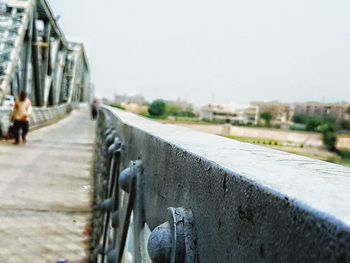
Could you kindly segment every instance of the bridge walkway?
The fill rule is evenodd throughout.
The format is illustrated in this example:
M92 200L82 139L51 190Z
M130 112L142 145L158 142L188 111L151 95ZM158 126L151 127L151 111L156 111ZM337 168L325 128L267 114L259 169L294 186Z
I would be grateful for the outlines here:
M28 135L28 144L16 146L8 142L0 142L0 262L37 262L56 262L60 258L64 258L72 262L84 262L86 243L84 233L89 222L91 203L91 175L94 141L94 122L90 120L87 111L75 111L68 117L50 126L34 131Z

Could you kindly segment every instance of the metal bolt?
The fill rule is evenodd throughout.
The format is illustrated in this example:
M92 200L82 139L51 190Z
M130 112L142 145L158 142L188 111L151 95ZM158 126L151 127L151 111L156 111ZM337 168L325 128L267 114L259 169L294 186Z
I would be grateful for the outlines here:
M125 169L120 173L119 180L119 184L121 188L122 189L128 193L130 193L131 186L135 177L142 173L142 161L140 160L135 160L137 161L132 161L129 167Z
M153 230L149 238L147 248L152 262L159 263L172 263L176 262L197 263L198 259L196 252L196 242L193 217L191 210L184 208L173 208L171 207L167 209L168 213L168 221L157 227Z
M116 136L117 136L117 133L114 129L106 138L106 143L107 147L113 143Z
M114 203L114 199L110 198L111 199L107 199L103 201L98 205L99 209L101 209L103 211L112 211L114 207L115 201Z
M131 177L131 167L129 167L125 169L120 173L119 180L119 184L121 188L125 191L129 193L130 189Z
M112 214L111 223L112 221L112 226L113 228L117 228L119 225L119 213L120 212L116 211Z
M117 151L120 150L121 146L121 142L119 138L117 137L116 137L113 143L113 144L110 145L108 149L108 153L111 155L116 154Z
M153 262L162 263L166 263L170 262L171 258L172 246L172 239L170 227L169 222L166 222L161 225L156 227L152 232L149 238L147 246L148 252L150 257Z

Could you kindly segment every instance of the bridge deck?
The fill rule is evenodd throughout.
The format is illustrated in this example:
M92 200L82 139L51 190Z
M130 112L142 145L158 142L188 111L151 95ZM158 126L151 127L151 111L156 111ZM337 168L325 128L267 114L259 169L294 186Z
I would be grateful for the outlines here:
M30 133L26 145L15 146L9 143L0 143L0 262L55 262L60 258L65 258L72 262L80 262L85 255L84 248L84 236L83 231L89 220L90 202L90 172L92 165L94 134L94 125L85 112L74 112L67 118L55 124Z

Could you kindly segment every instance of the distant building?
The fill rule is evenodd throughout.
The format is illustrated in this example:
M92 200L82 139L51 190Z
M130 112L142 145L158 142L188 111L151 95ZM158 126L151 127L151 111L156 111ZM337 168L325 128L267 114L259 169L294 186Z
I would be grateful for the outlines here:
M115 95L114 98L114 103L121 104L135 104L142 105L146 103L145 99L143 95L136 95L132 96L124 95Z
M254 106L258 107L259 114L261 114L265 112L269 112L272 116L272 122L276 124L286 124L290 123L293 115L293 108L290 104L278 102L278 101L265 102L255 101L256 102L251 102L251 105Z
M237 115L234 110L233 108L226 106L209 104L202 107L201 106L200 113L200 119L205 120L211 120L209 121L217 120L221 121L232 122Z
M295 114L304 114L317 116L328 117L326 116L333 118L337 120L350 120L350 115L348 112L349 106L350 108L350 103L345 102L337 103L331 103L311 102L307 102L303 103L296 103L293 105Z
M259 107L254 105L251 105L246 108L245 108L243 112L244 120L244 124L252 124L256 125L258 124L260 111Z
M200 111L200 118L204 120L215 120L229 122L233 124L251 124L256 125L258 122L259 112L259 108L255 106L250 106L246 108L242 108L236 109L231 106L219 105L215 105L209 104L202 107Z

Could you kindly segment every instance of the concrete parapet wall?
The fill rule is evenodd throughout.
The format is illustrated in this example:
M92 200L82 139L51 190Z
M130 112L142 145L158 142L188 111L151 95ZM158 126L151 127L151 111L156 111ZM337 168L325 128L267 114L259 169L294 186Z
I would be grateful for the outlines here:
M318 262L350 262L350 169L345 167L241 142L172 125L163 125L132 114L107 107L101 110L99 124L98 140L103 140L104 130L108 126L114 128L116 136L122 141L121 170L127 167L131 160L142 160L142 173L138 179L136 203L134 207L134 221L146 223L151 230L166 221L166 208L171 207L182 207L192 209L194 220L193 226L196 233L196 246L197 262ZM104 176L109 173L105 162L100 162L98 158L95 164L95 187L103 187L95 190L95 198L109 185ZM143 230L137 229L136 223L134 237L138 237ZM93 225L97 226L99 221L93 219ZM104 151L97 150L99 158ZM135 253L136 262L141 262Z

